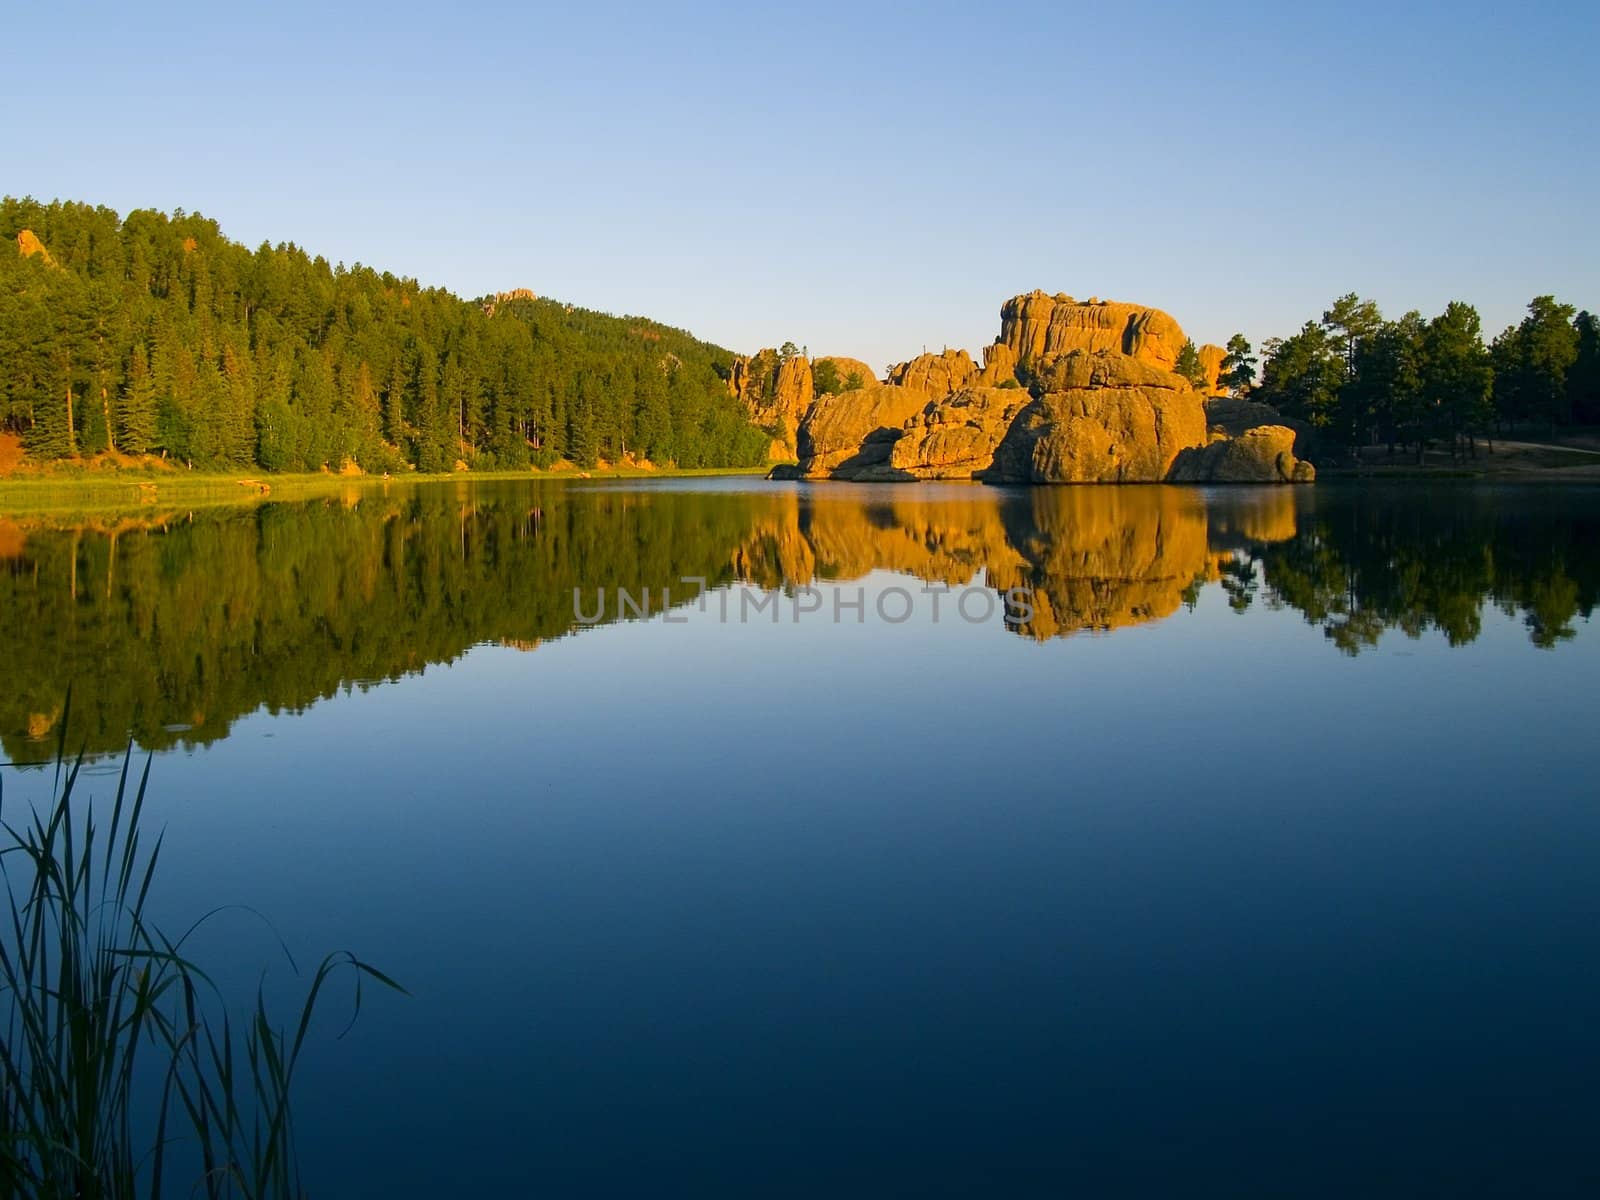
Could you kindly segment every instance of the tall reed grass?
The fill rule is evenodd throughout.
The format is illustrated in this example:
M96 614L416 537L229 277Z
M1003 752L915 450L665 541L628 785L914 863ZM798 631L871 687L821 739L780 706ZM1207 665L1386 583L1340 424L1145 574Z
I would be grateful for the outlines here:
M235 1022L217 986L183 949L194 928L172 940L147 917L164 835L148 838L143 829L150 760L133 783L130 743L106 823L80 792L81 754L68 766L64 715L50 803L12 818L0 796L0 1002L0 1197L36 1200L189 1196L258 1198L303 1196L289 1095L314 1014L336 975L352 974L356 1019L364 980L403 992L396 982L348 952L329 955L315 969L293 1029L274 1025L259 989L250 1016Z

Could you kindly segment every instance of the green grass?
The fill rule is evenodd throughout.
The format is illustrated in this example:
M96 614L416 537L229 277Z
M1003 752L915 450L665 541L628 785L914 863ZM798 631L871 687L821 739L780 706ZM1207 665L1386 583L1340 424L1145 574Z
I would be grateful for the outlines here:
M648 470L634 467L613 467L583 472L577 470L470 472L439 474L406 473L388 477L369 475L289 474L243 471L228 473L184 472L66 472L0 479L0 514L16 515L130 511L160 506L251 505L265 501L302 500L417 484L548 480L658 478L764 475L769 468L764 467Z
M118 1200L164 1196L289 1197L306 1194L297 1167L289 1095L314 1012L331 978L353 973L358 1013L363 979L404 989L348 952L327 956L314 972L292 1033L273 1024L261 995L243 1030L233 1024L222 996L184 949L188 934L172 940L149 921L147 904L158 879L162 835L150 842L142 828L150 761L133 784L130 744L106 825L78 791L82 756L66 767L64 731L58 744L52 802L13 823L0 800L0 1034L0 1196L22 1200Z

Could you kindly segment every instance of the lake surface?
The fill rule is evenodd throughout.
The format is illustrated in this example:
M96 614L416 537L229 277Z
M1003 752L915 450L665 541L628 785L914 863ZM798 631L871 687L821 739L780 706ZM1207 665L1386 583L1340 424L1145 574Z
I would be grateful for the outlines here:
M1588 617L1600 594L1600 491L1553 486L1236 489L797 485L732 480L394 486L314 502L70 522L0 517L0 730L7 804L46 793L50 760L72 686L71 745L86 744L97 794L109 793L127 737L154 751L152 802L168 833L158 907L174 927L221 903L265 913L301 962L348 947L402 980L412 998L371 994L352 1033L336 1041L343 1013L319 1023L297 1091L297 1122L313 1196L559 1195L1596 1195L1600 1049L1600 641ZM242 1001L295 984L271 930L233 910L208 925L195 952Z

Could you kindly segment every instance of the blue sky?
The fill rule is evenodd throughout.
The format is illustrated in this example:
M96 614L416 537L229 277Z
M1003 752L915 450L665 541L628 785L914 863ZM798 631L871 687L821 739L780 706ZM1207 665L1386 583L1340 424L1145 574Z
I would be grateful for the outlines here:
M1392 313L1469 299L1497 331L1538 292L1600 307L1600 159L1594 67L1600 6L1590 4L1090 5L1022 2L1005 5L826 3L767 10L753 6L278 4L244 15L222 5L53 5L12 21L0 92L12 121L0 167L0 192L205 212L242 242L292 240L335 261L363 262L472 295L517 286L608 311L650 314L740 350L790 340L883 365L922 350L992 341L1002 299L1033 287L1149 303L1170 310L1199 342L1288 333L1343 291L1361 291Z

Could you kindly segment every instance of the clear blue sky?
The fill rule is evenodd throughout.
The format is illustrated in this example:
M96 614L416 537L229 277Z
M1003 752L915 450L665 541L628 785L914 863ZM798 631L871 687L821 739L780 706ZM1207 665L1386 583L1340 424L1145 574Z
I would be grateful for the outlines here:
M1170 310L1199 342L1289 332L1345 290L1373 296L1388 313L1470 299L1493 333L1538 292L1600 307L1600 143L1596 123L1600 4L1375 5L1001 4L638 5L302 4L287 0L243 16L228 5L41 5L11 22L0 90L9 117L0 192L205 212L242 242L292 240L335 261L362 262L472 295L517 286L603 310L649 314L745 351L786 339L882 365L930 346L978 347L994 338L1002 299L1033 287L1150 303Z

